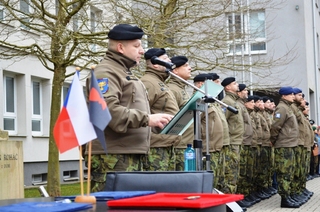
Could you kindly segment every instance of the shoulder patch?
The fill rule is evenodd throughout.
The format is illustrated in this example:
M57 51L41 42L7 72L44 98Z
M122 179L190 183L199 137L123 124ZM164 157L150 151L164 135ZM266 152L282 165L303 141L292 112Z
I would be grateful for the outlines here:
M102 93L103 94L107 92L108 92L109 88L108 83L108 78L100 78L102 79L97 79L100 90Z
M276 116L274 117L279 119L281 116L281 114L280 113L276 113L275 115Z

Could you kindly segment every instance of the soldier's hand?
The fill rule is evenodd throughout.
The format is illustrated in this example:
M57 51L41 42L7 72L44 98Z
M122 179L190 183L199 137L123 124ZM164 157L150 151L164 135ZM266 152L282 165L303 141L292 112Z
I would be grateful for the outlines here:
M162 114L160 113L158 114L150 114L149 117L149 122L148 126L153 127L158 127L162 129L165 125L169 123L169 122L173 117L173 115L166 114Z

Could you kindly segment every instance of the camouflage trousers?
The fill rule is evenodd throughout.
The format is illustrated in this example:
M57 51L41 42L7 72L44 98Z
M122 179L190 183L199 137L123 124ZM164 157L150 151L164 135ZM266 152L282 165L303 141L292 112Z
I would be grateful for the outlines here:
M306 169L305 172L306 170L305 176L307 177L309 175L310 171L311 155L311 150L309 150L306 148L305 147L306 155L306 162L305 167L306 165ZM303 187L304 188L306 188L306 182L305 180Z
M300 181L300 185L298 189L298 193L300 193L306 188L306 184L307 178L306 179L307 174L306 176L307 170L307 166L303 164L306 164L307 158L307 147L306 149L303 145L302 147L302 151L301 164L301 172L302 170Z
M226 193L230 191L229 187L230 187L227 183L225 179L225 175L226 161L226 156L229 155L230 155L231 150L229 145L224 145L226 146L223 146L220 152L221 162L221 174L215 187L213 188L216 188L221 191L221 192ZM230 156L227 157L230 158Z
M223 159L222 155L219 150L218 152L211 152L210 155L210 168L213 172L214 176L213 181L213 188L217 188L218 183L221 182L222 173L224 169L223 168Z
M106 178L107 172L118 171L142 171L143 166L142 162L144 155L136 154L110 154L106 155L92 155L91 160L91 192L103 191L106 183ZM87 168L88 159L85 155L85 161Z
M285 198L291 194L291 190L292 182L294 177L295 159L294 149L291 147L287 147L285 148L275 148L275 164L277 177L278 189L278 193L281 197Z
M303 176L302 164L304 164L303 162L304 160L302 159L303 155L303 146L299 145L300 146L294 147L295 159L294 176L294 178L291 185L291 193L292 195L300 192L300 190L302 183L302 175L305 179L305 176Z
M226 185L224 193L228 193L235 194L237 191L237 186L240 168L240 157L241 145L230 145L229 147L230 151L229 154L225 155L225 181Z
M260 148L260 146L252 146L252 154L253 168L254 166L253 173L253 182L250 189L251 192L258 191L258 189L259 181L257 177L259 174L259 169L258 171L259 164Z
M267 188L272 186L272 177L273 173L271 167L272 162L271 155L271 147L269 146L262 146L260 152L260 161L261 171L260 176L261 174L261 180L262 180L260 184L261 189Z
M146 171L174 171L174 169L170 169L173 167L169 164L173 161L174 154L172 145L171 147L151 147L148 155L146 155L144 161L143 165L143 169Z
M181 148L175 148L174 151L175 158L174 165L174 170L177 171L184 171L184 153L185 149Z
M252 147L247 145L243 145L245 146L242 146L240 154L240 170L238 182L237 187L237 192L246 196L250 194L250 188L253 182L253 162L254 164L253 158L253 154Z

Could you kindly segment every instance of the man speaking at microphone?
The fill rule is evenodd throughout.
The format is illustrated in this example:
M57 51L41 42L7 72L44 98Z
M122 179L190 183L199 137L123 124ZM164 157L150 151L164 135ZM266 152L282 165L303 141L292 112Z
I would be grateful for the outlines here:
M163 113L173 115L175 115L179 110L175 97L168 87L164 82L169 76L165 66L170 66L171 61L164 48L151 48L143 55L146 60L146 66L147 68L145 74L141 79L147 90L149 98L149 102L151 114ZM159 134L161 129L157 127L153 127L152 129L149 153L144 161L144 170L149 171L174 171L174 147L181 141L181 136L175 135ZM155 62L158 64L153 64Z

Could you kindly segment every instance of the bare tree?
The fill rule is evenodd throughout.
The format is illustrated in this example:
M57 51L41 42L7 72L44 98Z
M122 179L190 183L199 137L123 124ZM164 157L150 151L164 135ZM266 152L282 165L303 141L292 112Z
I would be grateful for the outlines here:
M254 27L244 26L246 16L254 12L266 9L277 9L285 0L165 0L112 0L106 1L96 0L0 0L6 14L1 22L0 57L4 59L9 58L20 58L31 54L37 57L44 67L54 73L52 91L48 168L48 191L51 196L60 196L60 188L58 152L52 134L52 130L60 110L61 89L64 81L68 76L65 71L68 66L75 65L83 67L97 62L105 51L106 32L114 23L126 23L139 25L146 32L148 47L166 47L171 56L179 54L188 55L195 70L200 71L216 71L223 73L232 71L236 74L251 73L259 78L269 76L272 72L258 70L269 70L273 67L284 65L295 57L288 55L294 53L293 47L288 48L287 54L275 57L271 55L267 57L253 56L250 63L248 53L245 49L254 41L259 45L263 45L263 42L259 43L254 35L258 35L262 31L249 31L244 29L262 29L260 23ZM101 13L93 18L92 8ZM247 80L244 76L243 81ZM269 35L268 39L272 39Z
M66 70L67 66L75 66L86 67L90 64L96 63L101 57L105 51L106 41L106 33L108 26L102 17L101 7L89 0L0 0L5 15L1 22L0 57L3 59L15 59L31 55L36 56L45 68L54 73L52 89L49 144L47 184L48 193L52 196L60 196L59 154L53 136L53 128L60 111L62 85L67 77ZM101 12L94 13L94 10Z
M191 61L193 69L200 72L213 71L221 73L232 73L243 81L249 85L249 72L256 78L274 77L275 78L279 77L275 71L270 72L272 68L284 66L295 58L295 51L294 47L288 48L287 54L281 55L272 55L270 50L268 56L261 56L257 54L249 56L248 50L250 46L254 44L256 48L261 47L269 40L275 38L269 30L267 39L265 32L270 27L264 22L254 21L253 19L258 20L263 15L265 10L276 10L283 6L284 0L201 0L169 0L165 1L159 0L138 0L126 1L110 0L118 12L116 16L118 21L123 22L131 22L136 23L143 28L148 37L148 48L157 47L163 47L170 49L169 53L171 56L179 54L186 55ZM263 36L265 40L258 39Z

